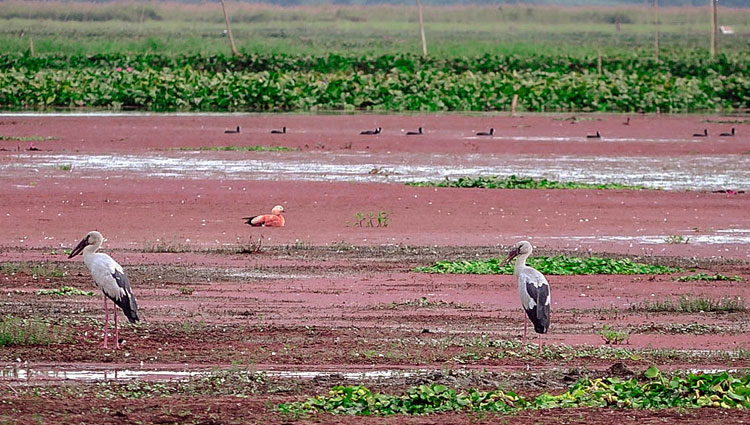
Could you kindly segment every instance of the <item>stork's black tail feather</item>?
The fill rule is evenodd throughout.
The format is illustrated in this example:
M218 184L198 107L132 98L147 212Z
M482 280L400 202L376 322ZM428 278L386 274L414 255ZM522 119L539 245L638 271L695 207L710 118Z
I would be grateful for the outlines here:
M132 292L129 280L125 274L118 270L116 270L112 275L118 285L122 290L119 295L120 295L119 299L114 298L105 292L106 295L118 306L122 309L125 315L130 322L133 323L137 322L139 319L137 311L137 305L135 297Z
M550 312L549 305L545 305L541 309L537 306L533 307L535 308L525 310L528 317L534 326L535 332L542 334L547 333L550 323Z
M114 303L122 309L127 319L132 323L136 323L139 319L137 311L137 306L135 298L125 295L120 298L120 300L113 300Z

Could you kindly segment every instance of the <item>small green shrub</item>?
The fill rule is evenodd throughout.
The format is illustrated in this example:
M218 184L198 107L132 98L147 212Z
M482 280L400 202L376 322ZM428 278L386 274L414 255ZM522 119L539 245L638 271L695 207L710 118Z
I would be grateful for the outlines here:
M670 244L685 244L689 243L690 239L691 238L680 235L670 235L664 238L665 243Z
M354 221L350 224L355 227L367 227L371 228L380 227L388 227L391 221L389 213L385 211L379 211L377 212L357 212L355 215Z
M606 344L613 345L617 345L627 341L629 337L629 333L626 331L619 331L612 328L608 325L604 324L601 329L598 333L602 338Z

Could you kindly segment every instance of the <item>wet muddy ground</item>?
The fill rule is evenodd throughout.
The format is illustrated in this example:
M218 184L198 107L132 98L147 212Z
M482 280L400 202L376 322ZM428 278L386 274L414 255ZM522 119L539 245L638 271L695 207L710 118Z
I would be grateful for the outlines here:
M334 384L362 384L394 392L423 383L438 382L463 388L510 388L524 395L562 391L578 377L606 374L618 362L637 375L652 363L669 370L744 370L748 365L748 312L648 312L647 303L686 296L746 300L750 291L750 199L747 174L748 126L736 124L739 137L696 141L684 133L708 127L712 134L723 128L722 117L635 117L627 127L618 116L592 116L573 124L563 116L496 117L420 116L247 116L0 117L0 135L19 139L0 141L4 190L0 207L0 311L6 316L48 320L57 343L2 347L1 419L21 423L137 422L228 423L306 421L339 424L352 419L327 415L299 418L281 415L277 403L324 393ZM681 266L684 274L701 272L740 276L743 281L677 282L668 275L551 276L553 325L540 355L534 337L521 346L523 321L512 276L440 275L417 273L414 268L439 261L499 257L519 239L530 239L540 253L626 257L649 263ZM38 296L37 290L70 286L86 291L95 290L81 259L67 260L65 252L93 228L106 236L105 250L123 265L134 287L144 321L121 326L122 351L100 349L103 316L101 296ZM562 423L627 421L740 422L745 414L715 410L654 412L576 409L525 412L512 416L457 414L371 420L397 423ZM458 175L521 173L517 170L538 170L521 174L585 181L620 181L620 175L636 176L628 182L672 189L631 191L442 189L404 186L401 182ZM134 397L132 383L169 383L211 375L215 369L263 374L255 383L239 382L225 391L204 383L201 390L172 394L168 406L149 388L146 396ZM268 212L276 204L285 205L287 226L281 229L251 229L241 217ZM231 145L291 146L295 152L190 152L170 148ZM389 212L388 227L363 227L356 224L356 213ZM628 333L628 341L612 346L601 335L604 324ZM490 126L505 130L492 140L480 140L471 134ZM399 130L425 126L429 136L413 141ZM266 131L284 124L295 130L284 139L272 138ZM375 125L389 130L369 140L356 132ZM606 138L591 142L584 135L599 129ZM222 132L239 124L244 130L236 138ZM669 236L681 236L686 243L669 243ZM30 142L22 137L55 138ZM609 172L608 159L620 170Z

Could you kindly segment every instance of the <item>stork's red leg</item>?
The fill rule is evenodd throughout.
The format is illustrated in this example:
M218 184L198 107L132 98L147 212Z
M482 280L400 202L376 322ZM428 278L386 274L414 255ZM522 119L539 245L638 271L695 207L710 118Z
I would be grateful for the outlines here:
M105 310L104 332L104 341L103 346L104 348L108 348L108 319L109 321L108 314L108 306L107 299L105 295L103 295Z
M540 354L543 352L542 346L541 335L540 333L538 336L538 342Z
M114 335L115 341L115 349L119 349L120 348L119 339L119 333L117 313L117 309L113 307L114 317L114 325L115 331Z
M522 346L525 348L526 344L527 334L527 326L528 324L525 319L524 322L524 329L523 338L523 342Z

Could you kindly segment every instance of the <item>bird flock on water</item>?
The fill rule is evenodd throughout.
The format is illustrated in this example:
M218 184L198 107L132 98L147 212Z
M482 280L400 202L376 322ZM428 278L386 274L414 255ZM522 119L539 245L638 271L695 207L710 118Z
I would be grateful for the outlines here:
M358 133L361 135L380 135L383 131L382 127L377 127L373 129L362 130ZM411 136L421 136L426 134L423 127L419 127L417 131L407 131L404 135ZM480 131L475 133L475 136L495 136L495 128L491 128L487 131ZM718 135L721 137L734 137L736 134L736 130L733 126L728 132L722 132ZM586 139L601 139L603 134L598 130L593 134L587 134ZM281 130L277 129L270 130L270 134L287 134L287 128L285 125ZM709 137L708 129L704 128L703 132L691 134L694 137ZM237 126L236 129L225 130L224 133L229 134L240 134L240 126ZM630 117L626 117L626 121L622 122L623 125L629 126L631 122ZM573 116L570 120L574 123L577 122L577 118Z
M102 291L105 311L103 347L108 349L109 303L113 303L114 329L114 349L120 348L117 308L118 306L130 323L135 323L139 321L137 302L128 278L120 264L107 254L97 252L102 246L105 238L97 231L90 231L73 249L68 258L82 254L84 263L90 271L95 286ZM547 333L550 327L550 313L551 297L550 284L542 273L526 264L533 251L532 245L527 241L520 241L511 248L501 266L505 265L514 260L514 274L522 307L528 319L524 321L523 344L526 345L528 321L532 324L535 332L539 335L538 348L542 350L541 335ZM286 211L282 205L273 206L270 214L261 214L243 218L251 227L283 227L286 222L282 214ZM374 129L360 131L360 135L379 135L382 131L381 126ZM406 136L424 136L423 127L419 127L417 131L407 131ZM489 131L476 132L476 136L494 136L495 128L490 128ZM736 135L735 127L728 132L720 133L721 137L732 137ZM602 137L600 130L593 134L586 135L587 139L598 139ZM287 134L287 127L283 126L281 130L273 129L271 134ZM701 133L694 133L693 137L708 137L708 128ZM238 134L242 130L238 125L236 129L224 131L228 134ZM630 125L630 117L622 125Z

